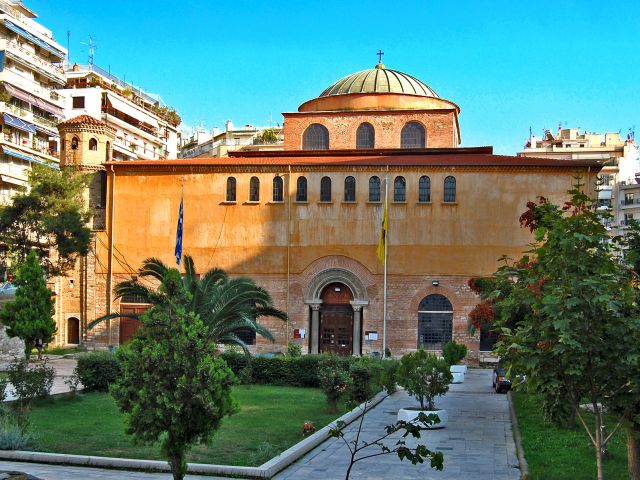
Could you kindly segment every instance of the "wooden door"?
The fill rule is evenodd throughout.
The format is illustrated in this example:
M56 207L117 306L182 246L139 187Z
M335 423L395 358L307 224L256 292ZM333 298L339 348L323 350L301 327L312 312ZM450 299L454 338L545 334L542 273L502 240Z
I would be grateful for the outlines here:
M79 327L80 322L78 318L74 317L67 318L67 344L76 344L76 345L80 343L80 325Z
M344 356L348 356L352 354L353 348L353 311L350 306L340 305L325 305L321 310L320 333L320 352L324 352L333 353Z
M123 344L132 339L141 324L137 319L122 317L119 323L119 332L120 344ZM120 309L121 313L132 313L140 315L146 311L150 306L132 306L122 305Z

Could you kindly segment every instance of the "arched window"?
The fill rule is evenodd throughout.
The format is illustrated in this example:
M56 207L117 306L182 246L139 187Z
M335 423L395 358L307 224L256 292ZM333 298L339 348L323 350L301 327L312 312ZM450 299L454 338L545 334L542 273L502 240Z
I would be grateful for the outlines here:
M380 179L376 176L372 176L369 181L369 202L380 202L381 197L380 184Z
M296 202L307 202L307 181L306 177L302 176L298 177L297 181Z
M283 179L279 176L275 176L273 180L273 202L282 202L283 200Z
M226 201L229 202L235 202L236 200L236 179L233 177L228 177L227 179L226 196Z
M234 332L239 339L246 345L256 345L256 334L255 330L250 329L240 329Z
M453 307L451 303L445 296L436 294L426 296L420 303L418 310L418 348L423 347L427 350L441 350L444 344L452 340Z
M93 138L92 137L89 141L89 150L96 151L97 151L98 146L98 142L97 139Z
M426 134L423 125L415 121L406 123L401 132L401 148L425 148L426 144Z
M356 135L356 149L370 149L374 148L375 140L375 134L374 127L369 123L361 123L357 130Z
M110 142L107 141L106 143L105 158L108 163L111 159L111 146Z
M352 176L346 176L344 183L344 202L355 202L356 198L356 179Z
M326 127L320 124L312 124L303 132L302 150L325 150L329 148L329 133Z
M421 203L427 203L431 201L430 198L430 178L427 176L421 176L419 180L419 196L418 201Z
M259 200L259 195L260 183L258 178L254 176L255 177L251 177L250 182L250 186L249 201L252 202L258 202Z
M444 202L456 202L456 181L455 177L451 176L447 176L444 181Z
M396 176L394 183L394 202L406 202L406 182L405 178L401 176Z
M76 150L78 148L79 140L78 138L74 136L72 139L71 144L71 146L72 150Z
M320 193L320 202L331 202L331 179L326 176L321 178Z

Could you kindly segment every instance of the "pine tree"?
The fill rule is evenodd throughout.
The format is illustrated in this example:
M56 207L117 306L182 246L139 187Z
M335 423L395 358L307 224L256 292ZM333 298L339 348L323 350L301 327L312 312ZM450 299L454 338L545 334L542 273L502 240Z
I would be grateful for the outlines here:
M51 342L57 330L53 317L54 311L54 303L51 290L47 288L37 254L31 250L24 262L18 266L14 283L17 287L14 300L6 304L4 308L0 313L0 322L8 327L7 332L9 336L22 338L25 343L25 353L28 358L31 351L35 344L37 339L42 339L44 343Z

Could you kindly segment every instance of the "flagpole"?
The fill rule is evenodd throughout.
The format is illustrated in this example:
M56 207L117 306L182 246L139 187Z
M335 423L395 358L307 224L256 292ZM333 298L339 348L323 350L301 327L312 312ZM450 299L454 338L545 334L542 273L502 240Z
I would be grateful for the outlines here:
M387 223L384 241L384 258L383 267L384 271L383 280L383 347L382 358L386 358L386 341L387 337L386 333L387 321L387 260L388 238L388 234L389 230L388 225L388 203L389 177L387 172L385 180L385 202L384 209L387 215Z

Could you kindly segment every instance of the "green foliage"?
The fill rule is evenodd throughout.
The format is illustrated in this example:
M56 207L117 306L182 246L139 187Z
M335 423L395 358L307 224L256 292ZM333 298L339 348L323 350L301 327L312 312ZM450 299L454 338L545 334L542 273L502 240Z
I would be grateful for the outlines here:
M20 414L11 410L8 405L2 404L0 407L0 450L25 450L33 444L33 437L26 429L24 420Z
M302 354L302 349L300 345L301 344L293 343L289 343L287 349L287 355L290 357L300 357Z
M139 271L139 278L160 282L161 287L157 290L148 288L145 283L138 280L131 280L120 282L115 289L117 297L128 295L137 295L143 298L145 302L153 305L165 302L179 290L189 293L184 305L186 310L199 316L207 329L211 342L239 346L248 353L247 347L239 337L238 332L250 330L270 341L275 341L269 330L258 322L259 317L270 317L286 320L286 313L274 307L272 298L269 293L250 279L242 277L230 279L223 270L215 268L207 272L201 277L197 274L193 260L189 255L184 255L184 276L167 285L163 283L168 273L176 270L170 268L157 258L150 258L144 261ZM110 318L120 317L119 313L98 318L88 325L89 329ZM139 315L127 315L137 319Z
M425 403L428 410L435 410L434 399L438 396L444 395L449 389L449 385L452 381L452 377L448 363L444 360L438 358L434 355L428 353L421 348L418 351L406 354L401 358L397 374L399 383L404 386L409 394L414 396L419 401L421 409L425 409Z
M351 378L351 386L349 390L349 400L358 404L367 400L372 396L373 390L372 380L373 374L372 370L369 365L367 365L361 362L355 363L354 361L349 368L349 374Z
M8 379L6 378L1 378L0 381L0 403L4 402L6 398L7 394Z
M456 365L463 360L466 356L468 350L466 345L458 343L452 340L448 342L443 346L442 355L447 363L450 365Z
M337 411L337 403L345 394L349 388L351 383L351 378L348 371L344 368L342 363L336 355L326 355L321 361L318 372L318 377L321 387L327 399L328 407L330 411Z
M26 360L16 360L10 364L8 371L8 379L11 384L22 409L26 408L33 399L47 396L52 388L55 372L53 368L49 367L45 362L40 362L34 365L30 365Z
M399 364L397 360L384 360L382 363L382 370L380 384L389 395L397 391L397 372Z
M174 479L182 479L186 470L185 456L193 443L208 441L214 431L218 429L223 417L232 413L235 407L230 394L234 376L221 358L215 358L216 345L211 339L210 330L195 312L189 310L192 295L184 288L179 272L172 268L165 275L160 289L168 295L163 301L151 307L141 318L143 325L134 339L119 349L116 354L122 368L122 375L111 388L111 392L121 410L126 413L127 433L132 434L137 442L149 444L162 440L161 448L171 467Z
M116 381L121 373L120 366L114 354L107 352L94 352L87 355L83 355L78 358L76 367L74 373L77 377L84 387L85 391L108 391L110 385Z
M7 303L0 312L0 322L8 327L6 332L9 336L21 338L25 344L25 354L27 359L38 338L46 343L52 340L57 330L53 317L54 311L54 303L51 290L47 288L43 277L43 273L37 258L36 254L33 250L18 268L14 282L17 287L14 300Z
M11 204L0 208L0 243L6 245L9 251L9 258L18 263L24 263L30 252L34 249L45 272L51 276L61 275L73 268L77 255L84 255L88 253L91 231L86 225L88 214L83 203L82 194L91 178L67 167L59 171L42 165L33 165L29 178L30 190L13 196ZM57 255L51 255L52 250L56 251Z

